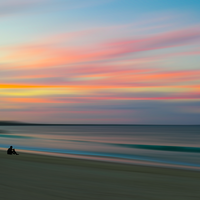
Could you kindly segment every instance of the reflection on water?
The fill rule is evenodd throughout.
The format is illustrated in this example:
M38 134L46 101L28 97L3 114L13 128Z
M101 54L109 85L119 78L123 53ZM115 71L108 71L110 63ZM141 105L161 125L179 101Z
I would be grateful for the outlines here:
M0 139L0 148L6 148L12 145L17 149L23 151L31 151L60 156L66 156L100 160L116 162L140 163L169 166L169 165L200 168L200 161L199 157L200 151L200 126L1 126Z

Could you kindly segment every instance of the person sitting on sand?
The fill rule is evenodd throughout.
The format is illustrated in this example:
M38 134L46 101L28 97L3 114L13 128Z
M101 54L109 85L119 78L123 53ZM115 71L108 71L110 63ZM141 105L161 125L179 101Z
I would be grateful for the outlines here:
M11 148L13 147L11 145L10 147L7 151L7 154L12 155L12 154L19 155L15 150L16 149Z

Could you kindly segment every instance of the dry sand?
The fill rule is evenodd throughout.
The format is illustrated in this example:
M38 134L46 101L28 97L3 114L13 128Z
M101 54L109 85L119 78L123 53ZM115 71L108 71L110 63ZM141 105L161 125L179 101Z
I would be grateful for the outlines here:
M21 153L19 156L13 155L7 155L6 152L0 151L0 199L3 200L57 200L63 199L64 200L123 200L131 199L129 200L150 200L148 199L163 200L200 200L200 172L174 169L170 169L154 167L127 165L76 159L37 155Z

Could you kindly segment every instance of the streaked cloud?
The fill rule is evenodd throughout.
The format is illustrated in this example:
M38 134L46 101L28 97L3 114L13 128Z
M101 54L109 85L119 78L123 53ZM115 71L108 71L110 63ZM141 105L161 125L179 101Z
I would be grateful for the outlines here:
M194 118L199 114L198 107L194 102L200 102L200 78L199 57L200 33L199 24L185 24L175 27L173 23L173 16L167 16L163 17L166 24L160 19L152 19L125 24L116 22L111 25L105 23L105 26L92 26L75 30L68 28L68 24L72 22L69 27L72 27L73 19L68 20L68 15L62 12L59 17L56 9L67 9L72 8L83 13L82 7L87 8L92 13L90 6L101 5L96 1L63 1L45 0L31 1L10 0L5 2L0 2L0 16L26 12L34 9L38 10L45 9L45 5L49 5L46 10L53 10L52 15L56 12L56 17L61 20L66 16L66 24L59 30L53 31L53 25L58 26L53 23L51 33L46 32L39 37L30 36L35 39L17 44L1 45L0 50L0 108L3 116L13 120L20 116L20 120L40 121L46 116L45 122L64 123L66 119L69 123L145 123L163 123L165 119L171 122L175 114L180 117L182 113L186 122L187 114ZM108 2L102 1L106 4L100 8L104 9ZM176 119L177 123L182 120Z

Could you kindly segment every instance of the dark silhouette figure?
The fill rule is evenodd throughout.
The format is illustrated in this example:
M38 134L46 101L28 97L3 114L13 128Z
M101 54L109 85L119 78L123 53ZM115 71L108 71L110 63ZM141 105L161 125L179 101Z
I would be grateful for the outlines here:
M15 150L16 149L11 148L13 147L11 145L9 149L8 147L7 154L12 155L12 154L19 155Z

